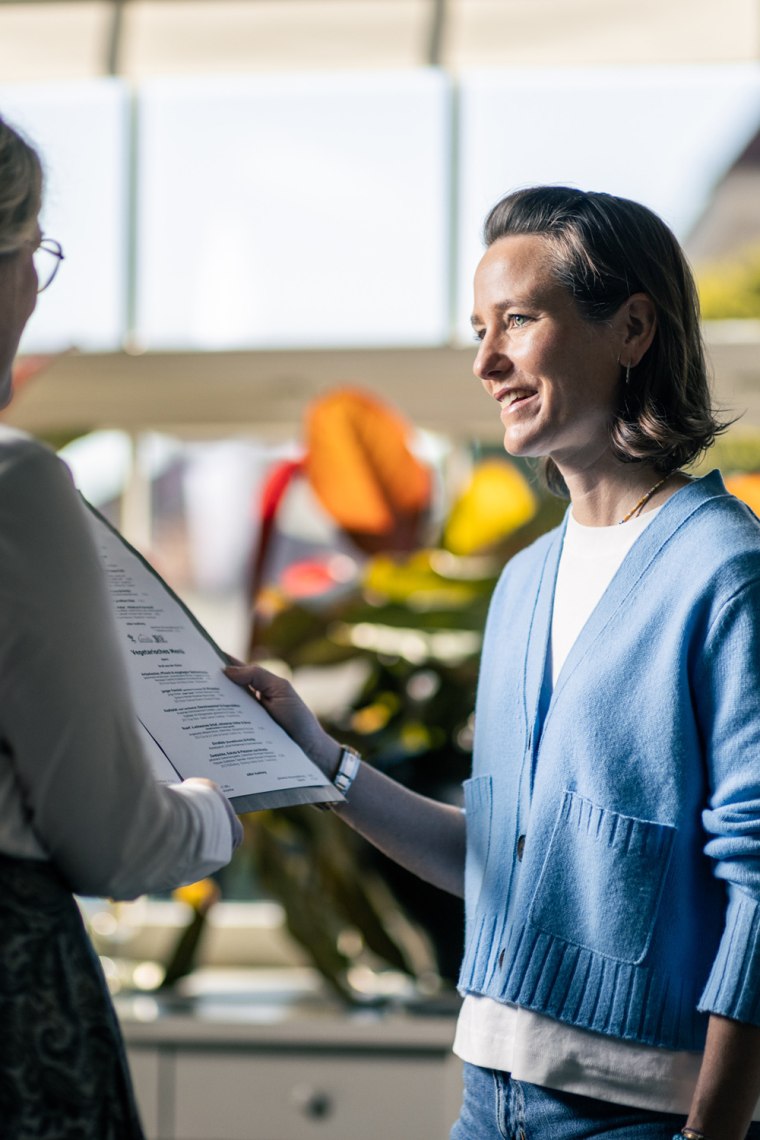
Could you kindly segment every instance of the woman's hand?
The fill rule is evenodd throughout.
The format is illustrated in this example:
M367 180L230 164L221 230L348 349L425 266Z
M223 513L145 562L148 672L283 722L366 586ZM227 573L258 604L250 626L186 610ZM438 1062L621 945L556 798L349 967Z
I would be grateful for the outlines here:
M274 719L301 748L329 779L333 779L338 769L341 753L341 746L325 732L314 715L297 694L290 683L257 664L227 666L223 672L235 683L251 690L252 694Z
M412 792L368 764L362 764L345 802L336 807L335 814L399 864L442 889L459 896L464 892L465 816L458 807L437 802ZM339 744L322 729L317 720L289 683L260 666L251 664L226 667L225 673L231 680L251 690L253 695L331 781L337 772L342 749Z

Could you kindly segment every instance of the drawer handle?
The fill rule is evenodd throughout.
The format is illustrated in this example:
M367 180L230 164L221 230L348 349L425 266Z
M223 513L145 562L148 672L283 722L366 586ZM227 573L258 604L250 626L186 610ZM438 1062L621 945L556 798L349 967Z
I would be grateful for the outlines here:
M291 1091L291 1101L307 1118L315 1120L324 1120L333 1114L333 1099L328 1093L308 1085L297 1085Z

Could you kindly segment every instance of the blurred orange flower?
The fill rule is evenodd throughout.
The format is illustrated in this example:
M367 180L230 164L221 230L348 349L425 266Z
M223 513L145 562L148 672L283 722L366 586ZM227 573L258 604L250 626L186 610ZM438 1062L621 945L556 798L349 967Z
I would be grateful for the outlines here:
M753 473L731 475L725 479L726 486L729 491L747 504L756 515L760 516L760 474Z
M312 489L330 515L364 549L410 549L416 544L419 521L431 502L431 476L425 465L413 455L408 444L409 429L402 417L372 396L358 389L346 388L333 391L312 405L307 416L307 450L305 470Z

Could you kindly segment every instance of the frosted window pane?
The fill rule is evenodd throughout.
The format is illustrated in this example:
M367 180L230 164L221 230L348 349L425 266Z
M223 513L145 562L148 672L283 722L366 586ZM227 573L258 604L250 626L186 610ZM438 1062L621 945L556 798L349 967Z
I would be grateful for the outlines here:
M448 338L448 82L439 72L420 72L366 75L353 74L157 81L144 84L140 97L138 228L138 341L148 348L194 347L211 349L288 346L435 345Z
M462 83L460 169L458 337L470 338L471 275L482 252L480 237L485 213L504 194L514 188L541 183L567 184L590 190L606 191L643 202L662 216L683 240L709 201L710 190L755 133L760 115L760 66L721 66L563 70L533 69L524 71L465 73Z
M126 279L127 101L125 89L117 79L44 85L0 85L0 111L6 119L23 130L41 152L47 177L41 222L45 233L61 242L66 257L51 288L41 295L22 342L22 351L46 351L74 346L83 350L104 351L120 348L123 341Z

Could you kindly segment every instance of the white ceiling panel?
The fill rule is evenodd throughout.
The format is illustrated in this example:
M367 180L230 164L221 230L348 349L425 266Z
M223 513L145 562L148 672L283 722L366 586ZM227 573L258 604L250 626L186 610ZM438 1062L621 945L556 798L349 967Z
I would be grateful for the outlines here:
M519 0L447 0L447 27L445 65L458 70L475 67L588 66L698 62L738 62L757 59L760 48L760 7L755 0L723 0L718 9L713 0Z
M328 69L368 69L424 66L434 62L454 72L473 67L573 66L757 60L760 53L760 5L754 0L699 0L509 0L119 0L33 0L0 2L0 76L4 82L94 77L114 73L133 80L162 76Z
M62 2L43 3L0 3L0 79L3 84L28 81L49 82L67 79L82 79L100 77L105 73L114 4L106 0L88 0L84 2Z
M279 70L415 67L425 63L432 7L429 0L214 0L213 4L190 0L129 0L124 9L121 62L124 73L135 79L173 74L205 74L225 71L258 73Z

